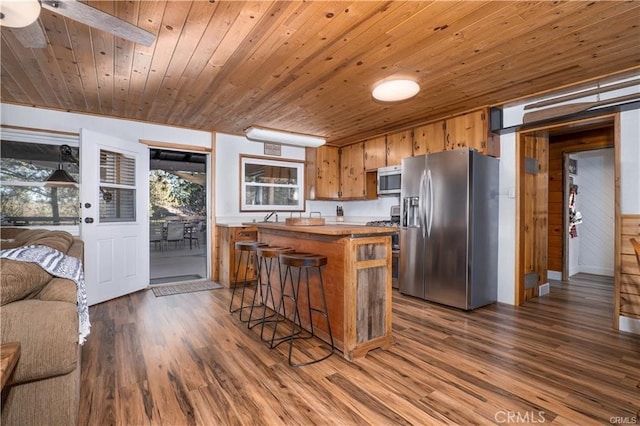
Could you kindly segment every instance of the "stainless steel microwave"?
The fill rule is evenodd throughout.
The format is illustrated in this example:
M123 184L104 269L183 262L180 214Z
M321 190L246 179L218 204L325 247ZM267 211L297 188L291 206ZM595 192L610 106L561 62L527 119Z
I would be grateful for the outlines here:
M380 168L377 169L377 195L400 195L401 189L401 166L399 165Z

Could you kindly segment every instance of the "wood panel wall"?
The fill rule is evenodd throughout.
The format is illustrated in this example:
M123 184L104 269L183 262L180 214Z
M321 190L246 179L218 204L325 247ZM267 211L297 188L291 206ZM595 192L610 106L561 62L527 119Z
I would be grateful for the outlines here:
M549 141L549 170L548 247L548 270L563 271L563 259L565 248L563 233L565 224L564 219L564 170L563 159L565 154L575 152L612 147L614 139L613 126L608 126L604 128L592 129L581 132L550 136Z
M640 241L640 215L621 215L621 228L620 232L621 236L620 251L620 296L619 300L620 308L620 314L624 316L640 319L640 265L630 242L630 237Z
M518 148L517 156L520 161L518 179L519 195L519 215L518 219L519 237L519 260L517 270L517 281L516 305L520 305L525 301L537 296L539 285L547 282L547 262L548 194L548 134L544 132L532 133L524 136L522 146ZM525 157L537 160L537 170L535 174L525 172ZM537 282L535 286L525 289L524 281L526 275L533 273L537 273Z

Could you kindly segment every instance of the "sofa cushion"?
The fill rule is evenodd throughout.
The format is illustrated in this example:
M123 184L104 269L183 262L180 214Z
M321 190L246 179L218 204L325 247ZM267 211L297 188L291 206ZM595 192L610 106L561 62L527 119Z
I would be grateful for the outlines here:
M15 370L12 383L16 384L69 373L75 368L79 357L78 342L78 313L75 303L44 301L32 299L15 302L1 307L0 313L2 342L18 341L21 345L21 355Z
M61 278L53 278L42 289L35 298L40 300L49 301L61 301L76 304L77 302L77 285L72 280Z
M63 253L67 253L75 238L70 233L63 231L40 231L40 232L28 238L24 245L41 245L53 248Z
M2 230L2 238L10 238L14 240L14 244L18 247L24 245L26 245L30 238L34 238L44 233L49 232L48 230L36 229L10 228Z
M15 248L27 245L42 245L50 247L65 253L69 250L74 241L74 236L65 231L54 231L43 229L2 228L1 231L0 247L3 249Z
M33 297L42 290L47 283L53 277L38 265L34 263L23 262L7 259L0 259L0 270L2 271L0 279L0 304L3 306L14 301Z

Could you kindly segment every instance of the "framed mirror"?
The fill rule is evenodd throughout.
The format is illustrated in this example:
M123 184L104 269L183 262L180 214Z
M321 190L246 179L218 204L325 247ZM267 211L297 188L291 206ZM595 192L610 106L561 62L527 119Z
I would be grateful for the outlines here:
M240 211L304 211L304 162L300 160L275 160L268 158L240 155Z

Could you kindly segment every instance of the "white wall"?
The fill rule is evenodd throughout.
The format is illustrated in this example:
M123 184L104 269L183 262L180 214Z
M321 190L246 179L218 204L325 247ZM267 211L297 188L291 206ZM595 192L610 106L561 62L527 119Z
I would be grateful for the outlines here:
M582 214L583 222L577 225L578 238L571 239L579 243L576 248L578 260L577 265L577 272L581 272L600 275L614 276L615 247L615 189L614 149L606 149L578 153L571 156L577 160L578 172L575 182L579 185L578 194L576 198L576 210Z
M640 214L640 113L640 109L626 111L621 114L621 137L622 143L620 149L620 172L621 182L620 205L621 214Z
M265 213L240 213L240 155L245 154L272 158L276 160L305 160L305 148L282 145L281 156L265 156L264 151L264 143L251 141L242 136L217 133L216 139L216 149L215 180L216 184L215 203L215 214L217 223L233 223L254 220L260 220L264 217Z
M333 219L336 215L336 206L342 206L344 211L345 221L350 222L364 223L374 220L390 220L390 208L395 205L399 205L399 196L385 196L374 200L352 201L307 201L307 210L315 212L317 211L321 212L323 217L325 216Z
M498 239L499 243L498 252L498 302L515 305L515 287L514 283L516 255L515 245L516 233L516 136L515 131L501 136L499 184L499 231Z
M179 144L183 144L211 148L211 133L207 132L154 124L138 121L125 120L92 115L72 113L7 104L0 104L1 124L6 125L54 131L79 133L81 127L137 143L139 139Z

